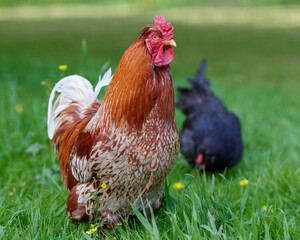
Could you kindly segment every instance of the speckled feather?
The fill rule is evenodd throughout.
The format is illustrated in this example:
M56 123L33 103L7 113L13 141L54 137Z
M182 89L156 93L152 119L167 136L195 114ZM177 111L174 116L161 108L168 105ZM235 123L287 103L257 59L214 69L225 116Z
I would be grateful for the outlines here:
M60 170L67 188L71 189L67 203L67 211L69 218L75 221L89 221L95 217L95 208L103 216L103 220L109 223L121 224L120 217L133 215L133 211L129 203L130 202L140 209L142 205L140 200L148 200L154 211L158 210L163 199L165 178L175 163L179 150L179 140L178 133L175 123L174 94L172 77L169 65L164 67L155 67L145 45L145 37L152 31L159 31L153 26L142 31L142 36L130 46L124 54L108 87L104 100L101 104L95 99L94 103L82 110L78 104L74 102L60 112L55 118L57 127L52 141L57 151L60 162ZM99 186L104 182L108 187L104 189ZM97 201L98 206L94 207ZM95 195L98 199L96 202Z

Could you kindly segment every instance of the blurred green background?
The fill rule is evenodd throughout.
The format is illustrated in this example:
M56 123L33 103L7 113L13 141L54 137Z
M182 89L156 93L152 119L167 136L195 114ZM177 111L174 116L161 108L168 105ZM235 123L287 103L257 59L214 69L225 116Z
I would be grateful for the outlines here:
M52 1L0 1L0 201L0 239L62 239L91 239L85 233L89 225L74 225L69 222L65 213L65 204L68 192L64 188L58 170L58 161L48 147L49 141L47 137L46 122L49 91L61 77L72 74L81 74L95 85L100 75L110 66L115 70L123 53L138 36L139 31L147 24L151 24L155 15L162 15L175 26L174 37L177 44L174 60L171 65L175 88L183 85L187 86L186 77L194 75L203 58L208 62L207 76L216 95L241 118L245 148L242 162L233 169L220 174L200 174L190 168L181 155L168 178L170 195L166 197L167 204L175 199L176 207L170 208L165 204L157 219L160 236L164 239L275 239L298 239L300 232L300 185L299 153L300 149L300 103L299 99L300 53L300 6L296 0L272 0L252 1L248 0L222 1L88 1L72 0ZM149 231L140 224L124 233L120 229L116 237L122 239L155 239L154 231ZM185 116L176 110L176 122L180 130ZM179 181L187 185L186 189L177 191L170 186ZM238 184L241 179L249 179L249 185L244 189ZM196 193L203 205L196 212L195 207L198 203L193 197ZM67 65L67 71L59 71L58 66L63 64ZM263 205L267 205L267 211L260 210Z
M71 4L78 3L93 4L97 3L106 4L118 4L126 2L129 4L134 4L148 6L160 5L160 8L162 4L163 6L170 5L176 5L199 4L235 4L258 5L269 5L280 4L284 5L295 4L299 3L299 0L125 0L127 1L121 0L88 0L84 1L80 0L0 0L0 5L5 6L10 6L28 4L37 4L41 5L56 4Z

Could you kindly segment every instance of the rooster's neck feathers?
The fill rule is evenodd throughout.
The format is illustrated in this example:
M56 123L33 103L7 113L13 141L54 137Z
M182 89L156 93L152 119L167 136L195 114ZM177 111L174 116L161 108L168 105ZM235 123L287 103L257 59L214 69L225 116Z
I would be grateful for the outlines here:
M99 110L97 118L101 125L106 123L109 128L113 122L116 127L125 127L126 125L133 129L140 129L143 123L151 111L157 106L157 117L168 125L175 127L174 114L174 93L171 72L169 66L163 67L155 67L152 62L151 57L145 45L144 39L141 37L132 44L126 51L121 59L110 84L107 90L106 94Z

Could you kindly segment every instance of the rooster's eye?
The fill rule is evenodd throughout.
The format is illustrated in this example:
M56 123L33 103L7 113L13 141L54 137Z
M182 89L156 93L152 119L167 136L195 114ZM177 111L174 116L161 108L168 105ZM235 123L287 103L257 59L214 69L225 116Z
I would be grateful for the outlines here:
M154 34L153 39L157 39L157 36L155 35Z

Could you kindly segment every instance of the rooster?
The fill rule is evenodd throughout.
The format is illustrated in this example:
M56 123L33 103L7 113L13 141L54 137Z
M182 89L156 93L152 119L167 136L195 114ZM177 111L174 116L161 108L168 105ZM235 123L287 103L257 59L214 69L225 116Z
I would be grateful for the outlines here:
M204 60L194 78L189 77L188 79L192 86L192 89L184 88L178 88L180 95L177 105L187 116L180 134L181 150L182 154L188 159L192 166L194 166L199 170L204 169L211 171L220 171L232 167L238 163L242 156L243 146L240 123L239 119L233 112L229 112L224 105L214 94L210 89L210 84L205 78L206 63Z
M173 39L173 26L160 16L155 16L153 25L147 25L140 33L140 37L125 51L112 77L110 69L99 82L94 91L89 81L77 75L69 76L59 81L54 88L50 96L48 110L48 135L56 150L60 163L60 169L66 188L70 190L66 205L66 211L71 221L91 221L97 216L101 217L107 229L113 229L115 225L122 225L121 218L134 215L131 203L140 210L144 206L149 213L150 206L156 213L161 205L164 194L164 183L167 175L175 163L179 150L179 137L175 122L175 108L173 83L171 71L169 65L174 58L173 47L177 45ZM108 85L103 101L99 103L97 97L102 87ZM53 105L56 91L60 93Z

